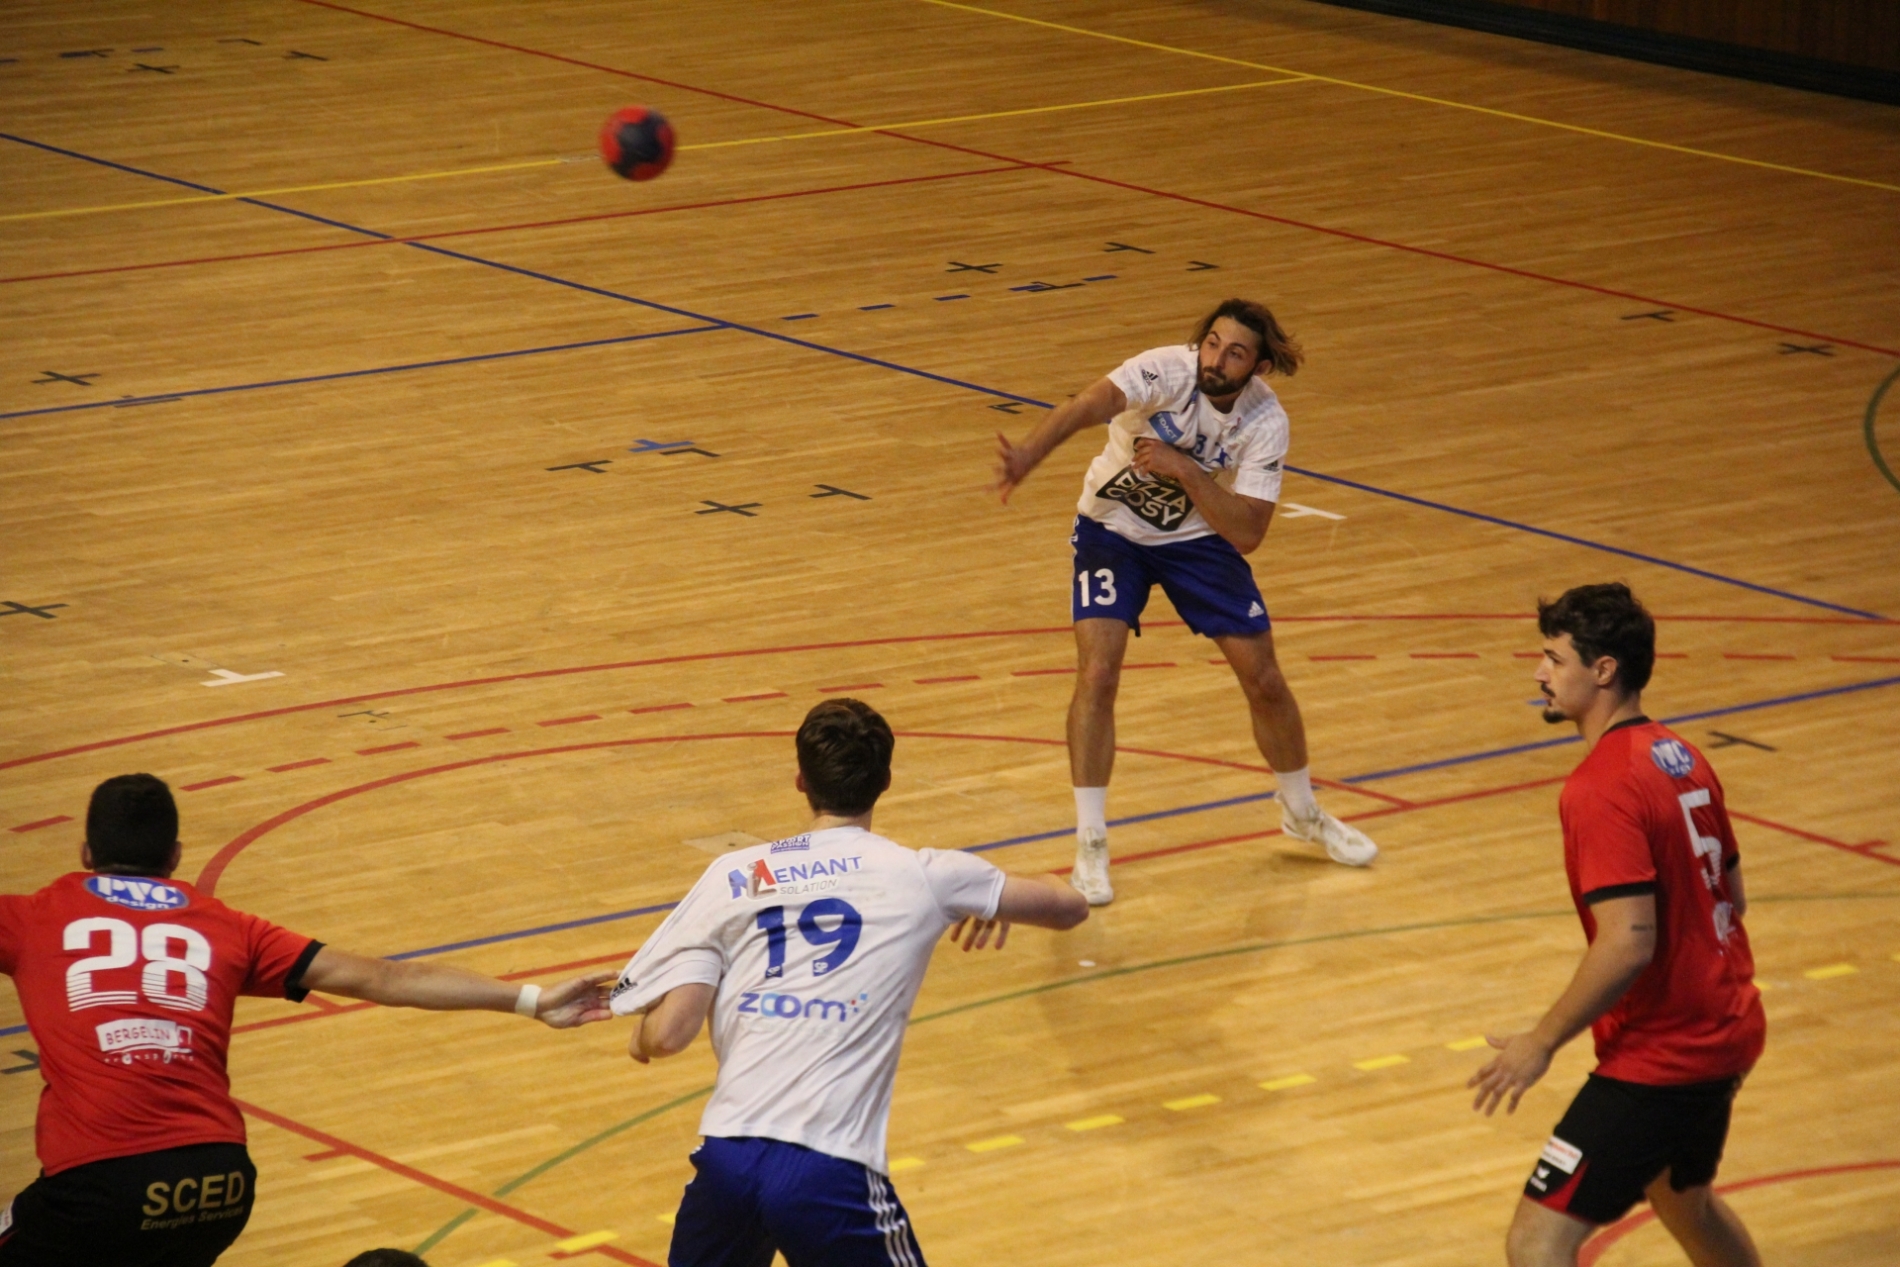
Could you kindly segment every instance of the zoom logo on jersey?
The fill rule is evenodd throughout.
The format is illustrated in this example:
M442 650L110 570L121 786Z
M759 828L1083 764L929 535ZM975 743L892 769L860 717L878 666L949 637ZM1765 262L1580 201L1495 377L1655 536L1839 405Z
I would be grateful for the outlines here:
M173 886L156 880L94 874L85 881L85 888L96 896L120 906L141 911L167 911L181 909L189 905L189 899L183 891Z
M1694 755L1686 745L1672 737L1655 741L1651 746L1650 755L1655 765L1670 777L1679 778L1689 775L1694 770Z
M868 992L861 992L849 1000L804 999L788 994L772 992L743 992L738 1009L740 1013L780 1019L806 1019L833 1020L842 1023L858 1015L863 1004L868 1002Z
M1126 506L1144 521L1164 531L1174 530L1184 522L1193 506L1181 484L1169 478L1147 479L1136 476L1131 467L1124 469L1102 485L1096 492L1097 497L1118 502Z

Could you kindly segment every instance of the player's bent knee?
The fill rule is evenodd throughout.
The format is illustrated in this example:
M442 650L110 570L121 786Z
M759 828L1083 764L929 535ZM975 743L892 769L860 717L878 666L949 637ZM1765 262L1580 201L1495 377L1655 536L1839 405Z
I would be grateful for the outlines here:
M1525 1198L1520 1202L1506 1237L1506 1257L1510 1267L1574 1267L1577 1251L1594 1229L1593 1225Z

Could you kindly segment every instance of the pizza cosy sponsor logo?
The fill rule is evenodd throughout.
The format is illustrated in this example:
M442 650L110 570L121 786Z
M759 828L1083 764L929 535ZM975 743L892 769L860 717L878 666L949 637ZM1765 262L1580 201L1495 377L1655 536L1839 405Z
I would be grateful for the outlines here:
M1693 772L1695 761L1693 752L1681 741L1671 738L1663 738L1652 743L1650 751L1651 759L1657 767L1672 778L1684 777Z
M119 906L142 911L169 911L181 909L189 905L189 898L181 889L158 880L94 874L85 881L85 888L96 896Z
M1137 476L1131 468L1124 468L1097 490L1096 496L1123 504L1144 521L1161 530L1172 531L1184 523L1193 507L1183 486L1170 478L1152 479Z
M844 1023L858 1016L869 997L867 992L859 992L856 996L842 1001L818 998L802 998L787 993L771 992L745 992L741 995L738 1013L785 1020L813 1019Z
M167 1061L192 1055L192 1028L170 1020L139 1018L130 1018L102 1023L96 1027L100 1051L130 1064L139 1053Z

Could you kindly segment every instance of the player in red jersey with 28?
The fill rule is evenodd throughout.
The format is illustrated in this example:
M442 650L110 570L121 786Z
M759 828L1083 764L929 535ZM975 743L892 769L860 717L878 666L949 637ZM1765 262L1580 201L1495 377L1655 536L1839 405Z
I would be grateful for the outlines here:
M1573 1267L1586 1237L1645 1198L1697 1267L1759 1267L1760 1259L1745 1226L1711 1188L1725 1143L1734 1094L1763 1051L1766 1025L1742 917L1746 904L1739 855L1718 779L1700 752L1640 710L1654 660L1654 622L1624 584L1580 586L1538 609L1545 654L1536 673L1548 722L1574 721L1590 751L1566 782L1560 800L1567 877L1589 947L1568 988L1531 1032L1489 1041L1501 1052L1469 1081L1488 1115L1507 1097L1510 1111L1548 1069L1554 1051L1590 1026L1599 1063L1542 1150L1506 1239L1511 1267Z
M429 1009L515 1011L560 1029L607 1018L606 972L551 987L519 986L446 965L398 962L352 955L231 908L170 875L180 861L177 811L168 786L148 773L110 778L95 790L88 811L81 872L68 874L33 895L0 895L0 970L12 977L39 1050L43 1086L35 1134L42 1175L0 1211L0 1267L208 1267L236 1239L250 1216L257 1176L248 1156L243 1116L230 1098L227 1060L233 1005L238 994L302 1000L311 989L389 1005Z

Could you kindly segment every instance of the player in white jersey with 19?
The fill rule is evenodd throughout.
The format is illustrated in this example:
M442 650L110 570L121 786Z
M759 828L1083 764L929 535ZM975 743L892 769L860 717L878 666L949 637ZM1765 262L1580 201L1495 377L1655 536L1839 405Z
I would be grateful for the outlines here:
M1302 362L1301 349L1262 304L1229 298L1203 319L1190 342L1142 352L1055 409L1019 443L999 434L997 486L1003 500L1068 437L1107 423L1107 443L1086 474L1074 529L1070 592L1079 664L1066 725L1078 824L1073 884L1096 906L1112 901L1105 802L1115 754L1114 706L1126 645L1157 583L1192 632L1213 638L1234 671L1248 702L1255 742L1276 776L1285 834L1322 845L1334 862L1367 866L1379 851L1366 835L1321 810L1312 791L1302 714L1276 659L1268 614L1246 558L1263 541L1279 497L1290 427L1284 410L1264 378L1273 371L1291 376Z
M611 1006L620 1015L643 1013L629 1052L639 1062L684 1051L709 1017L720 1072L699 1128L705 1139L692 1158L697 1174L683 1194L669 1254L669 1267L769 1267L776 1250L794 1267L922 1267L923 1257L887 1176L885 1138L894 1078L909 1014L936 944L946 929L971 920L963 948L1004 941L1010 921L1063 930L1085 921L1089 908L1077 892L1054 879L1008 876L986 860L961 851L912 850L870 832L873 804L889 784L893 734L881 715L857 700L829 700L811 710L797 734L798 786L816 817L805 834L733 852L717 860L623 970Z

